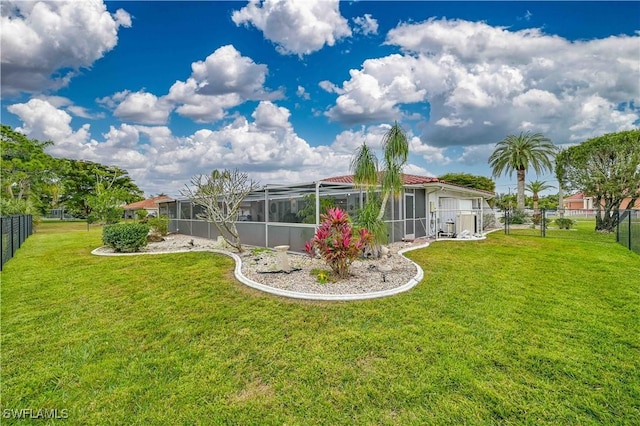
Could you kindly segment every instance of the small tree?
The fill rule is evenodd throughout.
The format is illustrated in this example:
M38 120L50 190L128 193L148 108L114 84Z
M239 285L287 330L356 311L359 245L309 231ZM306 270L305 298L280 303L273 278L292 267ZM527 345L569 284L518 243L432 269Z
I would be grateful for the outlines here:
M539 205L539 193L547 189L553 188L553 186L547 184L546 181L539 181L531 181L527 184L525 188L532 193L533 210L537 212Z
M122 217L124 210L122 207L127 197L126 191L120 188L111 187L108 181L101 181L96 186L95 193L87 197L86 204L90 208L91 212L86 220L89 223L101 222L107 224L113 224L119 222Z
M382 142L383 157L380 171L377 157L370 147L365 143L355 151L351 161L350 168L354 175L354 183L357 188L366 189L368 193L368 209L372 209L375 203L378 208L377 216L367 215L367 222L371 225L370 230L376 235L372 247L372 253L374 257L378 257L380 252L380 241L386 240L386 227L383 220L389 196L398 196L402 193L403 187L402 169L407 162L409 153L409 144L406 134L396 121L393 126L384 134ZM383 200L379 201L374 192L380 183ZM361 216L361 222L365 217Z
M213 170L210 175L198 175L191 178L191 186L187 185L185 190L181 191L182 195L191 199L194 204L202 206L205 212L196 216L214 224L225 241L239 252L243 251L236 225L241 204L248 194L258 189L258 182L248 178L248 174L236 170Z

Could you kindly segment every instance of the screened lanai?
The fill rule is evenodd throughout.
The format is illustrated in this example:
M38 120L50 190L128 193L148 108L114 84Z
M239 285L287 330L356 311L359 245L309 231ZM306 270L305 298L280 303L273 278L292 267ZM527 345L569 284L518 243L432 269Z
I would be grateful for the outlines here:
M243 244L265 247L288 245L292 251L304 251L304 243L311 239L320 221L321 206L325 200L354 216L366 201L367 191L356 188L351 176L342 176L314 182L284 185L267 185L257 191L252 192L244 201L238 214L237 228ZM403 175L404 191L397 197L389 197L384 218L388 231L388 241L393 242L427 236L435 237L454 236L456 227L465 226L470 233L482 232L483 227L483 210L488 208L486 201L492 194L472 189L459 187L442 182L435 178L407 175ZM170 217L170 231L212 239L218 238L218 228L202 219L203 209L188 199L178 199L159 203L159 213Z

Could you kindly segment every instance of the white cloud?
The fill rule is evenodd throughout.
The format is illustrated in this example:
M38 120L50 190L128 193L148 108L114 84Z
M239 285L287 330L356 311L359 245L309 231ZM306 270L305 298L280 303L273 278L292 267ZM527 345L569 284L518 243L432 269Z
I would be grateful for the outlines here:
M115 47L118 41L118 28L131 26L131 19L127 12L121 9L113 15L109 13L101 0L94 1L36 1L32 2L14 1L2 1L0 24L2 28L1 48L2 72L2 89L3 95L25 92L37 92L48 89L55 89L66 86L79 69L88 67Z
M434 123L437 125L445 127L465 127L473 123L473 120L470 119L464 120L458 117L443 117Z
M89 125L85 125L77 131L72 130L71 125L72 117L66 112L57 108L47 101L33 98L26 103L13 104L6 108L9 112L18 116L24 125L16 129L32 138L44 141L49 140L62 143L69 147L77 148L82 146L87 143L89 134Z
M274 0L266 0L262 1L252 0L248 5L239 10L233 12L232 19L236 25L252 25L263 32L265 38L276 44L276 50L282 54L306 55L322 49L325 45L332 46L342 38L351 36L351 30L346 19L340 15L338 0L301 1L289 0L282 1Z
M427 169L424 168L411 163L409 163L403 169L404 173L409 174L421 176L432 177L436 177L436 175L432 172Z
M391 55L385 58L365 60L362 70L350 70L351 79L343 83L336 105L328 110L326 115L333 120L348 124L356 124L377 121L389 121L401 118L399 105L403 103L414 103L424 101L428 92L426 87L421 87L420 79L415 76L419 65L417 58L398 55Z
M362 35L377 34L378 32L378 21L369 14L365 14L364 16L360 17L353 18L353 20L356 25L355 31L364 34Z
M334 84L327 80L324 80L319 82L319 86L324 90L329 93L338 93L338 94L342 93L342 90Z
M166 100L178 105L175 112L199 122L210 122L219 120L225 117L227 110L239 105L248 100L273 100L282 98L282 93L278 91L271 92L265 88L264 84L268 70L266 65L257 64L250 58L243 56L231 44L219 48L210 55L203 61L199 61L192 64L192 75L185 81L176 81L169 91Z
M296 91L296 95L301 98L305 100L309 100L310 98L310 96L308 92L306 92L305 88L302 86L298 86Z
M352 154L357 148L361 146L363 142L376 151L381 151L382 141L385 133L389 130L390 126L386 124L371 126L368 127L362 126L360 130L356 131L352 130L346 130L338 134L331 146L331 148L334 152L346 154Z
M558 143L634 127L640 117L637 109L618 107L622 104L640 103L640 81L637 77L640 61L637 48L640 36L614 36L603 39L571 42L558 36L548 35L537 29L514 31L480 22L440 19L432 19L419 23L402 23L388 33L386 44L399 47L402 53L365 61L360 69L351 69L350 78L338 88L326 81L321 85L326 91L338 93L336 103L325 112L332 120L351 125L380 121L415 118L417 112L405 110L406 106L429 102L429 116L416 126L422 131L422 139L432 146L447 146L495 143L507 135L527 128L542 132Z
M441 165L446 165L450 164L452 160L446 154L446 148L442 148L431 146L427 144L422 142L419 137L413 137L409 139L410 152L419 155L428 163L433 163Z
M39 99L45 101L51 105L56 108L61 108L75 116L80 118L91 119L102 118L100 114L93 114L89 112L86 108L79 106L75 105L71 99L61 96L57 96L37 95L32 99Z
M109 130L98 138L91 138L87 124L74 131L71 126L71 115L41 99L33 99L24 104L15 104L8 107L9 112L17 115L25 124L18 129L32 138L54 141L55 145L47 149L51 154L61 157L90 160L113 165L126 169L139 186L149 193L167 192L174 195L196 174L209 173L215 168L239 168L264 183L276 183L305 182L347 173L351 153L338 153L327 146L312 147L296 134L290 121L290 110L262 100L252 114L252 122L239 115L234 122L216 130L201 129L186 137L176 137L167 126L147 126L122 123L118 126L110 126Z
M198 93L204 95L223 95L233 93L241 94L247 97L256 96L264 91L263 87L267 72L267 66L262 64L256 64L251 58L243 56L230 44L219 48L210 55L203 61L198 61L192 64L192 78L198 82Z
M283 107L279 107L268 101L262 101L252 114L256 128L263 130L288 129L292 126L289 123L290 114L291 115L288 109Z
M165 99L143 91L135 92L124 91L115 94L102 102L109 104L118 104L113 113L113 115L124 121L142 124L157 125L167 124L169 115L173 109L172 103Z
M464 146L461 156L455 160L468 166L482 164L487 164L489 156L494 152L495 148L495 144L483 144L481 145L476 145Z

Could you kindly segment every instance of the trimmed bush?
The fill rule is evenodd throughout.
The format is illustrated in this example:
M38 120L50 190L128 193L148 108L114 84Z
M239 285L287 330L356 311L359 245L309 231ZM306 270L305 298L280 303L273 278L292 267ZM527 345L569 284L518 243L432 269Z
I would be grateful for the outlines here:
M152 230L156 233L164 236L168 234L169 224L169 218L165 214L160 216L151 218L148 219L148 223Z
M576 222L571 219L567 218L559 218L555 219L556 226L557 224L560 229L565 229L569 230Z
M117 252L136 252L142 247L146 246L147 242L147 235L149 231L149 225L138 223L124 223L122 224L105 225L103 229L103 243L111 247Z

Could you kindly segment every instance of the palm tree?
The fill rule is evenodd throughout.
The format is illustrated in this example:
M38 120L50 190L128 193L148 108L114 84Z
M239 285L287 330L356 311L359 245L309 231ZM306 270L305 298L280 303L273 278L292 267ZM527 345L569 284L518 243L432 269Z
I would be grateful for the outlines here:
M354 174L354 184L359 187L364 188L371 189L377 185L379 177L383 196L377 220L382 220L390 194L396 195L400 193L403 187L402 174L402 169L408 160L409 146L407 137L396 121L395 123L385 134L382 141L383 157L383 165L380 177L378 171L378 162L376 157L372 150L364 143L355 153L350 166L351 170Z
M497 143L496 149L489 158L489 163L493 170L493 177L498 177L507 171L510 177L515 169L517 173L517 208L522 211L524 207L525 174L531 165L538 175L545 170L552 171L552 160L555 156L556 149L551 140L545 137L540 133L531 134L530 132L522 133L518 135L509 135L503 140Z
M546 181L536 181L538 180L529 182L530 183L526 185L526 189L532 193L533 203L533 207L534 211L538 211L539 193L547 189L553 188L553 186L547 184Z

